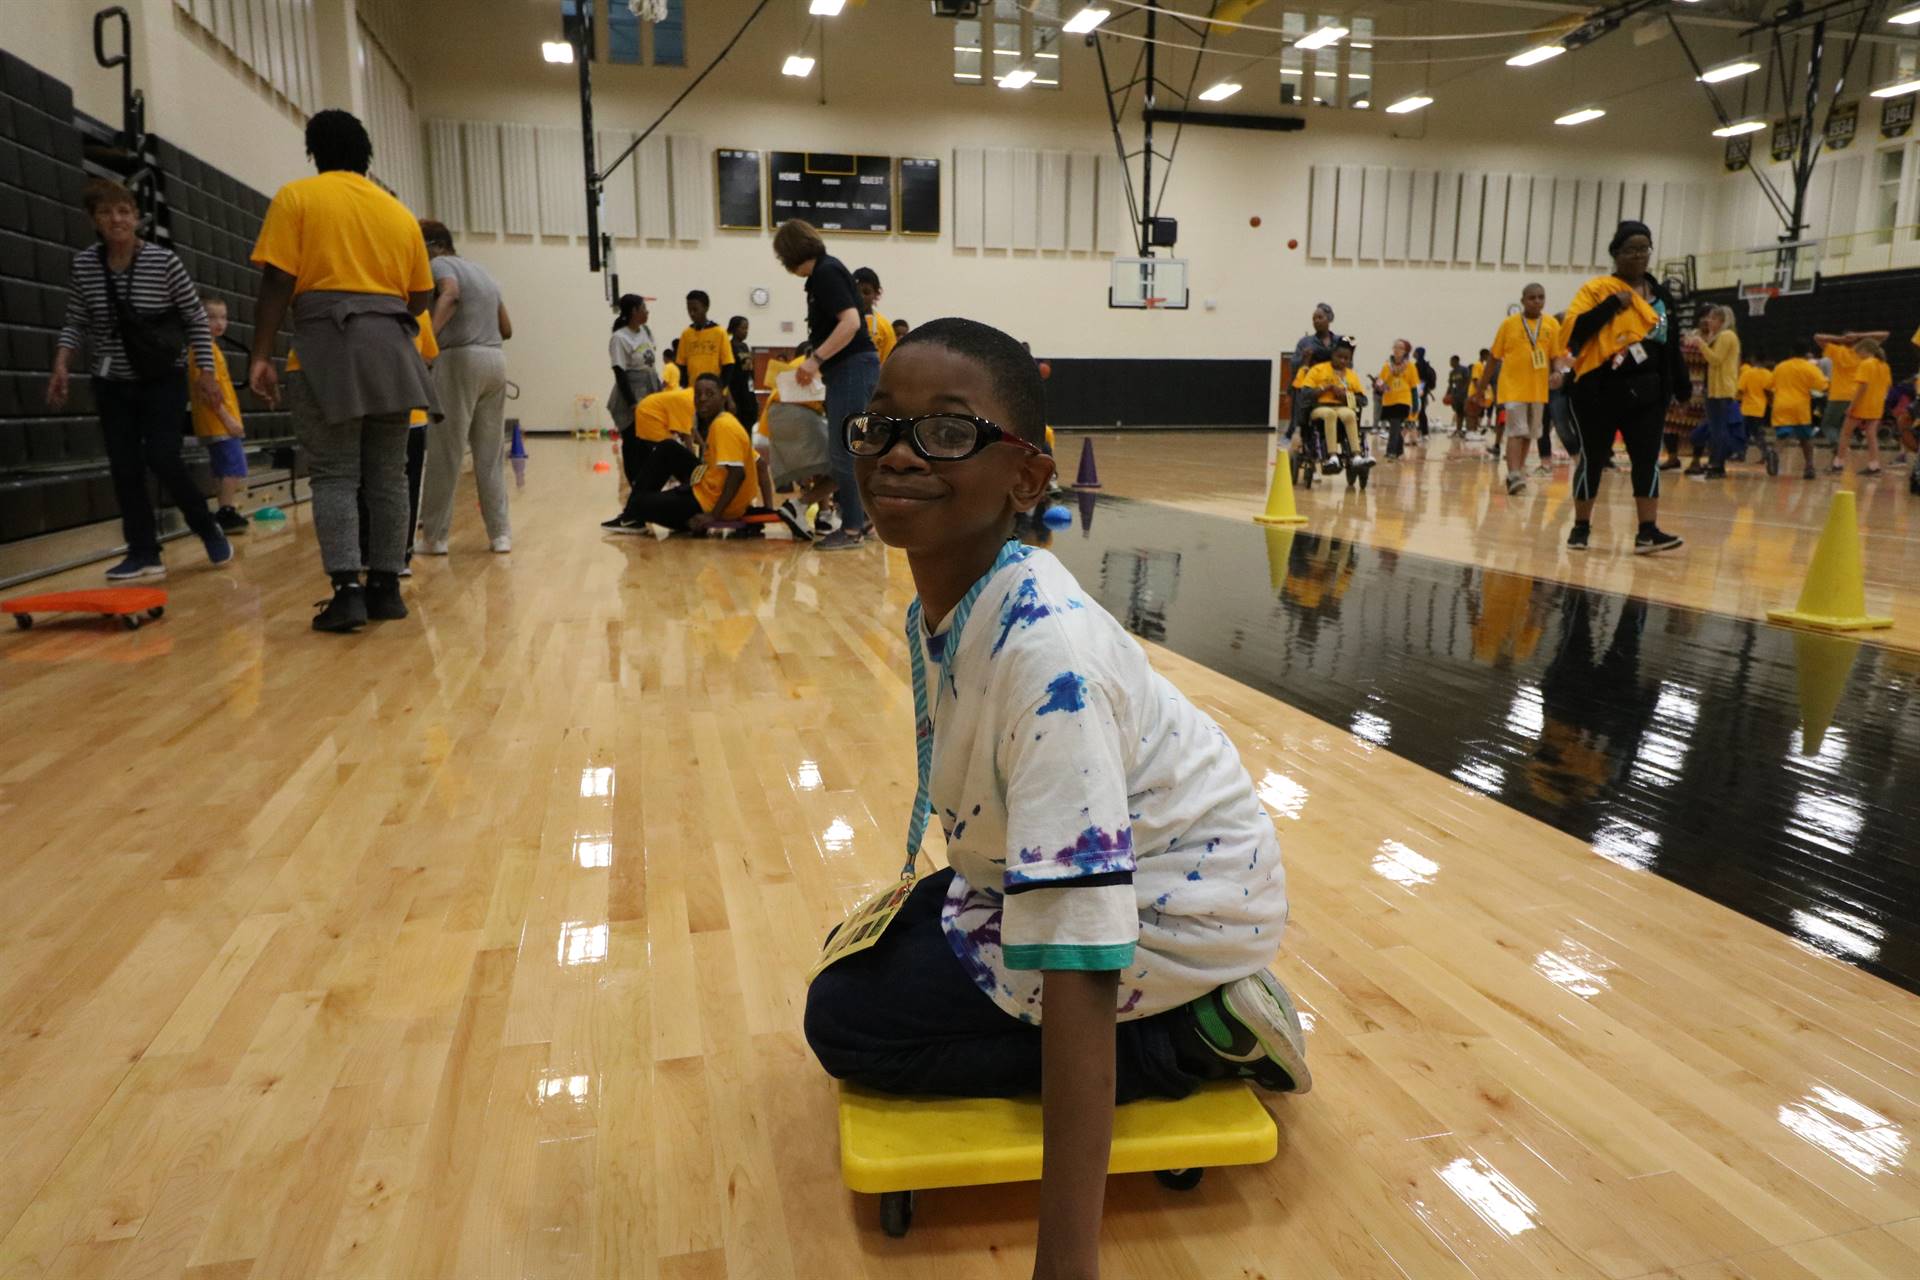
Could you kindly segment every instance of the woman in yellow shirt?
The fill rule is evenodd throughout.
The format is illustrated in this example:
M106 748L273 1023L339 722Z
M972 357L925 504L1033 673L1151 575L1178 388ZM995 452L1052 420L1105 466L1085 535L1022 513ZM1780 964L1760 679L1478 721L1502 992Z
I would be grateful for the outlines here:
M1683 540L1658 528L1659 463L1666 404L1689 402L1693 390L1672 325L1673 300L1660 281L1649 272L1653 249L1650 229L1638 220L1621 221L1608 244L1614 265L1612 273L1592 279L1577 292L1567 310L1569 329L1565 344L1574 364L1569 404L1583 445L1573 481L1575 517L1567 549L1582 552L1588 547L1592 509L1611 454L1614 432L1622 434L1628 449L1639 526L1633 548L1636 555L1677 549Z
M1414 397L1420 386L1419 373L1411 357L1411 344L1404 339L1396 339L1392 345L1390 357L1382 366L1374 382L1380 398L1380 419L1388 433L1388 456L1393 459L1402 456L1405 448L1415 443L1415 428L1410 426Z
M1869 460L1864 475L1875 476L1882 472L1879 453L1879 429L1892 383L1892 376L1880 342L1872 338L1859 338L1852 347L1858 359L1855 369L1856 389L1837 440L1835 454L1829 470L1834 473L1846 472L1852 438L1856 430L1865 431Z

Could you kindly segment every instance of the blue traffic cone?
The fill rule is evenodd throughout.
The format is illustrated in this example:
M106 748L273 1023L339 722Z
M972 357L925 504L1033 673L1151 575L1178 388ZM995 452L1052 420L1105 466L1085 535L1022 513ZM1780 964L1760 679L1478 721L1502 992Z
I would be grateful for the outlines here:
M518 419L510 419L508 424L511 430L511 444L508 457L512 459L525 459L527 456L520 423Z

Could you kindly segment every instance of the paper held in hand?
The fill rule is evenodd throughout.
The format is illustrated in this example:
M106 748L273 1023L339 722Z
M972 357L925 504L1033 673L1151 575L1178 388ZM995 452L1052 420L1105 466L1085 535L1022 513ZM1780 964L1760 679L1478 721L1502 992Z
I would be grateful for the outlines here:
M782 403L803 404L825 400L826 391L824 379L818 376L811 384L801 385L797 370L787 370L776 375L776 389Z

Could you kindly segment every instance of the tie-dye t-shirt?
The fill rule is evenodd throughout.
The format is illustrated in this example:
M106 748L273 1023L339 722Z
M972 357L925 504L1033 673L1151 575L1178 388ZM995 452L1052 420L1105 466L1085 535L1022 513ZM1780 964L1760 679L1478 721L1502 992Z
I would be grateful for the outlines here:
M991 577L978 599L944 680L939 677L945 634L925 636L935 729L931 797L955 872L941 918L949 943L974 980L1004 1011L1027 1022L1039 1022L1042 969L1119 970L1117 1013L1123 1020L1161 1013L1266 966L1276 955L1288 907L1276 834L1232 745L1218 726L1150 667L1142 649L1050 553L1035 550Z

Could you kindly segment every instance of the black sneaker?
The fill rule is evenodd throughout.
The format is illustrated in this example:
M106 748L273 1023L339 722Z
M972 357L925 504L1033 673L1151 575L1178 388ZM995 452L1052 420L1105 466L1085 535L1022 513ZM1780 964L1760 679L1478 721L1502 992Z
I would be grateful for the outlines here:
M1663 460L1659 465L1659 470L1664 471L1678 470L1682 467L1682 463L1676 458L1669 457Z
M223 531L230 535L249 533L250 523L247 518L232 507L221 507L215 513L215 519Z
M1634 554L1649 554L1677 549L1683 545L1683 539L1655 528L1643 530L1635 537Z
M1780 455L1776 449L1769 447L1766 451L1764 457L1766 474L1771 477L1777 477L1780 473Z
M644 531L644 524L629 519L623 514L601 523L600 527L605 531L621 533L634 533Z
M1585 524L1576 523L1571 529L1566 542L1567 549L1574 551L1585 551L1589 549L1590 526Z
M1237 1074L1275 1092L1306 1093L1313 1085L1307 1065L1303 1031L1291 997L1270 971L1262 970L1206 994L1186 1006L1201 1040L1218 1056L1238 1069Z
M790 499L776 507L776 512L797 541L811 541L815 534L806 524L803 511L796 500Z
M1526 481L1524 476L1518 473L1510 473L1507 477L1505 482L1507 495L1516 495L1524 491L1526 486Z
M408 612L401 595L396 575L371 571L368 575L364 591L365 615L369 620L395 620L407 618Z
M147 557L129 554L124 560L105 571L105 578L110 581L124 581L147 577L161 578L166 576L165 565L156 557Z
M1815 467L1811 464L1807 464L1803 471L1802 478L1806 480L1813 480L1817 478Z
M313 630L343 634L356 631L368 621L366 594L359 582L343 582L335 584L334 593L330 600L323 602L325 606L312 620Z

